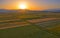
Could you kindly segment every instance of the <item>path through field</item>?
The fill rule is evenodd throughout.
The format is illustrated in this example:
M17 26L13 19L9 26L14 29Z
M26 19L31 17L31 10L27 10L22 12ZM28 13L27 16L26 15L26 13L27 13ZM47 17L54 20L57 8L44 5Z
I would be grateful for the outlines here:
M52 20L57 20L59 18L46 18L42 19L38 19L26 20L29 22L34 23L38 23L47 21Z

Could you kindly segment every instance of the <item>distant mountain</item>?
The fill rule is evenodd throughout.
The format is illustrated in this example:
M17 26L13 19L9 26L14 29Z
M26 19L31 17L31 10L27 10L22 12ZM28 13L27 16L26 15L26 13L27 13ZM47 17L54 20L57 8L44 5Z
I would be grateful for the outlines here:
M50 9L46 10L43 11L45 11L49 12L47 11L54 12L60 12L60 9Z
M44 12L45 13L54 12L58 13L56 12L60 13L60 9L51 9L39 11L33 10L29 10L25 9L25 10L22 11L27 11L26 13L39 13ZM13 10L12 10L0 9L0 13L14 13L21 12L22 10L23 9Z
M0 9L0 14L1 12L4 13L9 12L7 13L14 12L19 12L19 10L12 10Z
M0 9L0 13L3 12L1 13L5 13L9 12L7 13L16 12L26 11L30 11L32 10L23 9L25 10L20 9L16 10L12 10Z

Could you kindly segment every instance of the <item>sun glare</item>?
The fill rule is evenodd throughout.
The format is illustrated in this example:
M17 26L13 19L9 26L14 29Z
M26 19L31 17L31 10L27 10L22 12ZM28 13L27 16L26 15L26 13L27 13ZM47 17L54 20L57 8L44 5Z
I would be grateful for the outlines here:
M19 5L19 9L27 9L27 7L26 3L20 3Z

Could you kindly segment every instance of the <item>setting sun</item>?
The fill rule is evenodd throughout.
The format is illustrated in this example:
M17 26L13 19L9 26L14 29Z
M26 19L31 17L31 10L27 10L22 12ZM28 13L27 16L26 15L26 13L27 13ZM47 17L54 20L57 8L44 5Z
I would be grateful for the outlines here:
M19 5L19 9L27 9L27 7L26 3L20 3Z

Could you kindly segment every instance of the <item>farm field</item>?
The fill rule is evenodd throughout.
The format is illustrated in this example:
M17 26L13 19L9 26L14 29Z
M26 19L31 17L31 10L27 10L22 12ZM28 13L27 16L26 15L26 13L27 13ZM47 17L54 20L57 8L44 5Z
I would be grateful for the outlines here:
M60 13L47 13L40 12L36 13L27 13L23 14L17 13L6 13L0 14L0 38L60 38Z
M60 0L0 0L0 38L60 38Z

